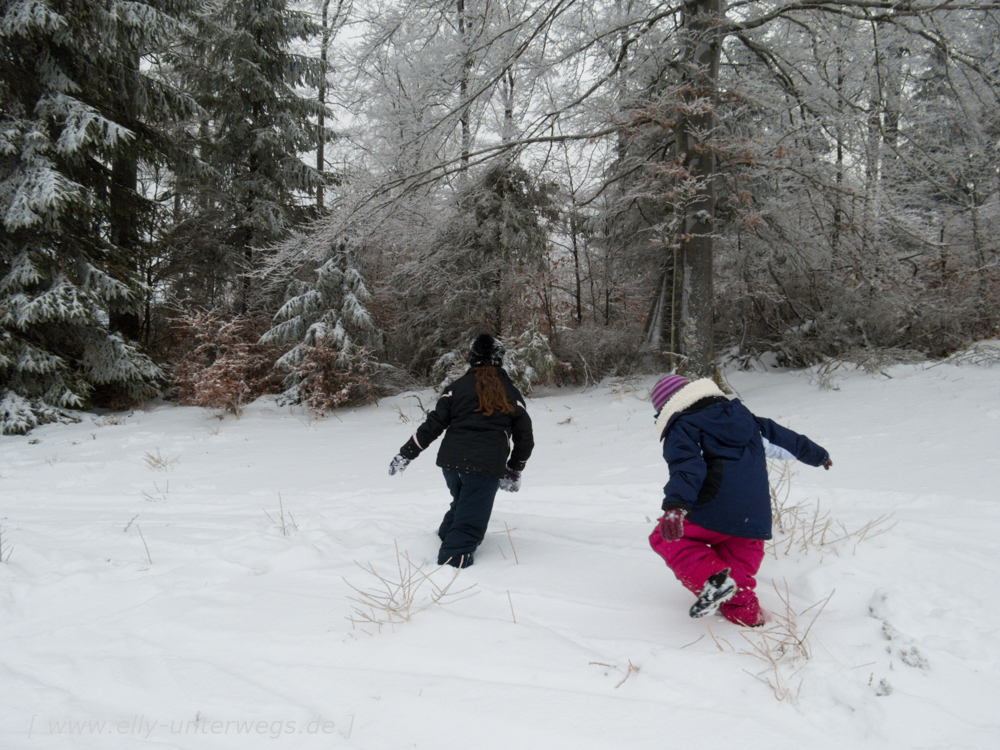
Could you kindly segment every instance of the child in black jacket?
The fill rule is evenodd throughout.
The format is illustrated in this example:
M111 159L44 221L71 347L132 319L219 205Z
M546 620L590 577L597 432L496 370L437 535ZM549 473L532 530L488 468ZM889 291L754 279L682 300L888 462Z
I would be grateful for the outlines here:
M471 344L469 356L470 369L466 374L446 387L435 408L389 465L390 476L400 472L438 437L445 432L437 458L453 500L438 530L442 542L437 563L466 568L473 563L473 553L484 538L497 490L518 491L520 484L520 475L533 449L532 425L522 396L502 367L505 350L502 343L487 334L481 334Z

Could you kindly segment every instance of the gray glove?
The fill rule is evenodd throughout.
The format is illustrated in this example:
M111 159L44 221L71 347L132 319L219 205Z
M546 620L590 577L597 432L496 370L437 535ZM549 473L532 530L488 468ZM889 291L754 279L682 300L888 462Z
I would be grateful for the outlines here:
M511 492L517 492L520 487L521 472L508 468L505 476L500 480L499 487L500 490Z
M394 475L398 473L402 473L408 465L410 461L399 453L391 461L389 469L389 475Z

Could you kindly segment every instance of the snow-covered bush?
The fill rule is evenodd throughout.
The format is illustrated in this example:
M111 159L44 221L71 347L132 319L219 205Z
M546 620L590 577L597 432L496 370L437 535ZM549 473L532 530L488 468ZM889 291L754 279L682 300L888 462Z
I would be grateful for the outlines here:
M950 356L947 361L960 366L965 365L990 366L1000 365L1000 341L989 341L979 342L967 349Z
M345 351L337 346L333 337L328 335L320 339L315 346L301 348L301 357L292 371L296 384L291 391L286 390L282 397L287 399L294 394L293 401L302 403L318 415L325 416L331 410L344 405L371 403L384 394L378 383L377 374L380 368L364 347L356 347L345 356Z
M546 336L534 330L527 330L515 339L504 341L507 351L504 366L514 383L525 394L529 393L537 386L551 382L554 376L557 362Z
M348 242L339 242L316 271L315 282L294 279L287 289L285 302L275 315L272 327L261 336L262 343L286 348L289 343L295 343L276 361L276 368L284 374L282 400L287 403L304 402L317 413L325 414L329 409L349 403L363 403L376 399L385 389L378 384L391 369L377 361L376 354L382 347L382 338L366 305L371 298L363 277L355 262Z
M742 269L740 277L721 262L716 301L716 332L721 346L733 348L735 361L745 364L767 352L774 352L784 366L807 367L829 360L887 359L894 352L908 352L901 362L911 361L914 351L931 358L942 358L968 347L972 342L996 335L1000 319L1000 273L990 268L980 268L954 260L948 272L933 273L931 268L921 268L919 274L887 273L876 283L860 283L835 269L797 268L791 263Z
M557 362L546 336L536 331L530 330L515 338L500 338L506 350L503 367L511 378L517 388L524 394L528 394L537 386L551 382L554 378ZM463 375L468 370L468 346L446 352L437 359L431 373L432 380L440 389Z
M193 338L194 346L177 364L174 377L180 403L211 408L222 408L239 417L244 405L267 393L277 392L282 377L274 372L274 364L281 351L276 346L259 343L260 335L267 325L266 319L256 316L227 319L209 312L197 312L179 320Z
M443 390L445 386L462 376L469 369L468 358L468 348L447 351L436 360L432 368L430 377L438 390Z
M555 340L554 350L563 366L560 370L560 379L586 384L598 382L608 376L622 377L631 374L639 363L643 338L642 328L637 324L623 322L612 326L607 326L585 323L574 329L560 329Z
M68 279L39 279L23 285L13 270L0 280L0 434L22 434L45 422L77 420L67 410L85 408L98 391L106 402L120 404L148 399L159 393L165 375L137 346L124 340L120 334L109 331L105 323L100 295L85 285L78 287ZM0 274L5 265L0 257Z
M63 410L53 407L46 403L41 399L25 399L17 393L6 388L0 395L0 431L4 434L23 434L40 424L57 421L79 421Z

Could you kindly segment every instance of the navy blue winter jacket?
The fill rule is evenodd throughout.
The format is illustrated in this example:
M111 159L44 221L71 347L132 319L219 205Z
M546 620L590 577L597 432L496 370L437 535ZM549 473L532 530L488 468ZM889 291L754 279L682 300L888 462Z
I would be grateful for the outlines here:
M665 487L664 509L682 508L688 511L687 519L699 526L716 532L746 538L771 539L771 513L770 496L762 437L793 454L797 459L812 466L821 466L829 457L827 451L807 438L768 419L755 416L739 400L711 397L697 402L690 407L670 417L663 432L663 455L669 466L670 478Z

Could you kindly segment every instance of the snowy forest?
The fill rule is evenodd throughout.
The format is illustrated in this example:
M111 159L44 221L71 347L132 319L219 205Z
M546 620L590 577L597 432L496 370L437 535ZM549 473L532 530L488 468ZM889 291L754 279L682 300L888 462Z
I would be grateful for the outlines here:
M865 367L943 357L997 332L1000 325L1000 97L1000 3L991 0L214 0L0 0L0 431L13 435L91 408L118 409L159 395L234 411L267 392L322 413L447 378L477 331L489 331L506 341L511 372L522 385L590 382L655 366L700 376L767 356L791 368L844 360Z

